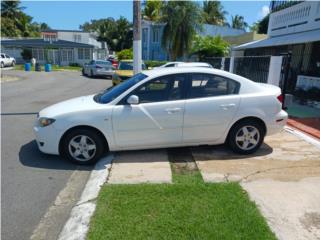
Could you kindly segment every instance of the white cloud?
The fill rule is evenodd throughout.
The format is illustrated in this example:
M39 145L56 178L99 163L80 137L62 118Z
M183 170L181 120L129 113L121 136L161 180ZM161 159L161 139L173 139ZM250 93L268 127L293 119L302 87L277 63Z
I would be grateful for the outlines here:
M268 13L269 15L270 9L269 11L269 6L265 5L264 5L260 11L258 13L258 19L264 18Z

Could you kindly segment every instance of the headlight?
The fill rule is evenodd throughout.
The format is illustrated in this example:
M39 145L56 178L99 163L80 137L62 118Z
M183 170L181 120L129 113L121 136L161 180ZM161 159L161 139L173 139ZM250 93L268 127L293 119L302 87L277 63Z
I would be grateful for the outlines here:
M55 123L55 119L42 117L38 119L39 123L39 124L41 127L45 127L52 124L54 121Z

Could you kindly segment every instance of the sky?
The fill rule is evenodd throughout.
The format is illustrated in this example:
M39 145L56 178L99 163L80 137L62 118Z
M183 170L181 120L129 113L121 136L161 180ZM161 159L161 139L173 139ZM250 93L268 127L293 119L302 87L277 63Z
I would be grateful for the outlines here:
M132 22L132 1L22 1L22 6L26 7L25 11L28 15L32 16L34 21L47 23L52 29L59 29L78 30L81 24L92 19L97 19L111 17L117 19L122 15ZM236 15L236 14L244 16L245 21L251 25L262 18L268 13L270 1L222 1L223 8L228 12L227 19L230 23L231 19L231 15Z

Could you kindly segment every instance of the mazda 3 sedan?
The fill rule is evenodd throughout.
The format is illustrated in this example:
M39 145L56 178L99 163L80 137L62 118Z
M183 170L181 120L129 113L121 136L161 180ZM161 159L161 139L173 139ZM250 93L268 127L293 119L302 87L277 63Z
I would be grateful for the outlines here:
M141 72L124 82L95 95L79 97L55 104L40 111L34 127L38 147L42 152L50 154L59 154L79 164L90 164L96 162L106 151L112 151L187 146L209 145L227 143L233 151L242 154L249 154L255 152L261 145L266 135L274 134L282 129L287 119L287 113L282 110L282 101L281 90L276 86L258 83L228 72L210 68L194 67L190 68L167 68Z

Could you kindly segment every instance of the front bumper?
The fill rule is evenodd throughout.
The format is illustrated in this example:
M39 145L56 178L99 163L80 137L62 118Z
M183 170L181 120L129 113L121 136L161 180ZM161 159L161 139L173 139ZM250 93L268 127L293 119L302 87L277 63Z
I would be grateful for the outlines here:
M35 125L33 129L38 147L41 152L49 154L54 154L58 155L59 153L59 143L63 133L59 131L56 130L53 125L45 126L47 127L42 127Z

